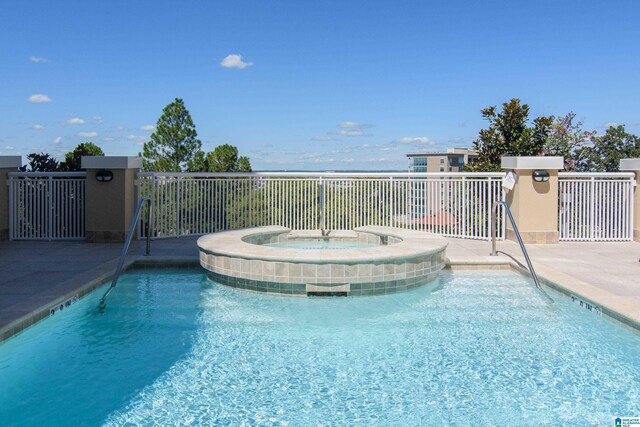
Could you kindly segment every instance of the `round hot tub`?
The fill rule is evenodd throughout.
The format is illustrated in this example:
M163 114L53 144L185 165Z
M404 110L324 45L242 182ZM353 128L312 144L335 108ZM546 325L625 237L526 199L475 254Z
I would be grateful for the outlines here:
M209 234L198 239L200 263L215 282L251 291L298 296L358 296L394 293L424 285L434 280L444 266L447 242L441 237L428 233L389 227L369 226L357 228L352 231L336 231L323 233L319 230L311 231L295 231L279 226L268 226Z

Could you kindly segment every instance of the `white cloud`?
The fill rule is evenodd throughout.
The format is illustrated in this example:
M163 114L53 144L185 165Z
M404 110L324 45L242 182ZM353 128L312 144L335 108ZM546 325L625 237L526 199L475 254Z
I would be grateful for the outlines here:
M77 117L73 118L72 118L68 120L67 119L67 124L83 124L86 122L82 119Z
M404 137L394 141L395 143L404 144L411 144L416 145L427 144L432 145L435 143L432 141L427 137Z
M354 137L363 136L364 134L363 130L357 129L342 129L342 130L331 132L329 133L336 135Z
M220 63L222 67L229 68L236 68L243 69L252 66L254 62L244 62L241 55L235 54L230 54L223 59Z
M48 103L53 101L50 97L44 94L33 94L35 95L31 95L28 99L29 102L36 103Z
M57 137L51 142L55 145L59 145L62 141L62 137L59 136Z
M88 138L93 138L98 136L99 135L95 132L81 132L77 134L79 137Z
M311 140L316 141L323 141L321 142L329 141L333 141L336 139L331 137L325 136L315 136L311 138Z
M352 148L348 147L342 147L342 148L331 150L331 153L335 154L342 153L350 153L354 150Z
M152 131L152 132L156 130L156 127L153 125L145 125L140 128L140 129L144 131Z
M35 124L31 126L31 128L36 130L40 130L44 129L44 126L41 124Z
M607 129L610 127L615 127L619 126L619 124L615 122L608 122L604 124L604 128Z
M103 122L103 118L100 116L93 116L92 118L94 122L98 123L102 123Z
M115 139L111 137L106 137L101 139L103 140L101 141L110 142L115 140Z
M7 150L14 150L14 147L12 146L5 146L4 149Z
M329 132L327 134L335 135L351 137L356 137L365 136L364 129L374 127L370 124L363 124L351 121L343 121L336 125L340 130ZM371 136L369 133L367 136Z
M133 135L129 135L125 137L127 138L125 139L132 141L143 142L147 140L147 138L143 136Z
M125 126L120 125L116 126L116 130L121 131L125 130L127 128L123 127Z
M345 121L337 124L337 126L341 128L352 129L364 129L373 127L373 125L369 124L362 124L355 122L349 121Z
M36 56L31 56L30 59L32 62L37 63L45 63L49 61L45 58Z

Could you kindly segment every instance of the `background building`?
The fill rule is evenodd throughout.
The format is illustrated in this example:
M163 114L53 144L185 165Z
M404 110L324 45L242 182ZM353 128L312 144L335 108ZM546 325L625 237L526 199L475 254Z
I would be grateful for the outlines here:
M448 148L446 152L420 153L411 153L406 155L409 159L409 163L408 172L458 172L462 171L465 164L478 160L478 154L474 149L464 148Z

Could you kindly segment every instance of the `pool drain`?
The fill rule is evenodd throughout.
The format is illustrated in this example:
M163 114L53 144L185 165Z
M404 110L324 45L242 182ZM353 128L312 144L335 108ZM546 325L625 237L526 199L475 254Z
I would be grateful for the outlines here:
M307 296L310 297L344 297L348 296L348 292L340 291L333 292L331 291L325 291L319 292L315 291L317 292L307 292Z
M351 286L348 282L347 284L334 284L328 285L310 284L306 284L306 295L309 297L345 297L349 295Z

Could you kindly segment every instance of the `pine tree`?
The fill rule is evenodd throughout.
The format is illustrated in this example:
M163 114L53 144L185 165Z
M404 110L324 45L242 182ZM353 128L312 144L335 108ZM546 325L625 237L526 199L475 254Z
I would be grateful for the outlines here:
M157 121L156 130L151 136L151 140L144 144L142 153L138 154L143 158L143 171L179 172L186 170L189 163L201 149L202 143L197 137L196 129L189 112L186 108L182 99L177 98L165 107L161 116Z

